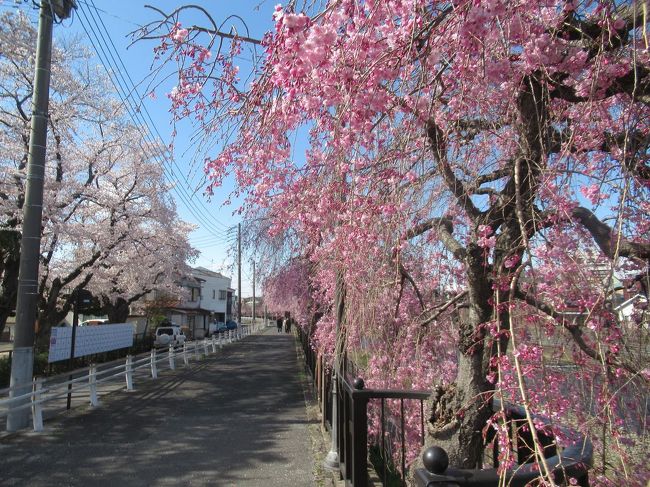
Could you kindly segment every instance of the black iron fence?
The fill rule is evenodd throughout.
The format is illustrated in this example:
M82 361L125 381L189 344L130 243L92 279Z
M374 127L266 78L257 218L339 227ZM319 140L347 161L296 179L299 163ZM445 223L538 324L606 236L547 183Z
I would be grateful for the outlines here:
M319 399L324 426L332 432L332 376L336 377L337 390L336 399L337 410L336 431L340 477L348 487L367 487L370 481L369 472L373 467L369 460L369 414L376 414L380 424L380 430L371 435L381 459L377 474L382 485L389 486L389 465L397 463L393 471L400 473L397 484L406 485L407 459L407 444L405 418L405 403L414 400L419 407L419 442L423 445L425 436L424 403L430 395L429 391L367 389L354 364L344 356L335 375L311 347L309 338L299 326L297 332L301 342L307 366L314 380L314 387ZM524 409L514 405L502 405L496 401L492 404L496 411L504 409L509 447L513 449L517 460L516 467L501 473L499 466L499 438L493 433L486 438L486 457L493 467L473 470L447 468L446 453L438 448L426 450L423 459L426 468L415 471L413 477L417 486L494 487L505 484L514 487L527 485L540 477L540 466L535 451L535 445ZM593 450L590 440L563 428L564 437L573 436L576 440L560 452L552 431L557 431L557 425L551 427L550 420L534 416L538 443L548 468L558 485L575 484L588 487L588 472L592 462ZM392 407L386 408L389 400ZM396 485L393 479L390 486Z
M306 333L298 326L298 336L301 342L306 364L312 376L315 390L319 400L324 425L331 433L333 412L332 376L336 377L337 389L336 402L337 410L336 432L340 474L346 485L356 487L367 486L369 481L368 471L374 469L369 459L369 415L375 414L380 423L379 431L371 436L380 460L378 473L384 486L389 484L384 480L388 478L391 465L396 457L402 473L406 471L407 457L407 444L405 418L405 407L408 401L416 401L419 408L419 441L422 446L424 439L424 402L431 394L427 391L366 389L363 379L358 378L359 373L355 364L343 356L337 373L333 374L331 369L324 366L322 358L317 355L313 349ZM403 477L398 481L405 486ZM387 407L390 401L392 407Z

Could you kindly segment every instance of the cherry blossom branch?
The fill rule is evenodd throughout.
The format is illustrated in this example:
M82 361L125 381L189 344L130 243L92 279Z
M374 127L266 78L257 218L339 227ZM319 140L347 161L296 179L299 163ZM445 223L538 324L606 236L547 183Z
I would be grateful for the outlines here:
M594 360L606 365L617 367L621 367L633 374L643 375L638 370L626 363L621 362L611 354L604 354L589 346L585 340L581 327L579 325L569 322L564 315L548 304L519 288L514 290L514 297L525 302L554 319L557 322L568 332L581 351Z
M609 29L605 29L603 23L596 21L581 20L576 16L575 11L571 11L567 16L561 30L567 40L588 42L595 45L595 50L599 50L603 48L607 48L611 49L620 47L620 44L628 41L628 33L644 23L644 0L634 0L629 4L619 5L614 15L622 23L615 31L620 40L616 43ZM610 42L606 43L599 42L598 38L607 34L610 38Z
M607 225L599 220L594 213L583 207L578 207L573 209L572 214L573 218L589 231L595 242L603 253L610 258L614 257L615 251L621 256L631 258L635 257L646 261L650 261L650 244L646 243L634 242L624 239L618 239L611 228Z
M515 367L519 392L521 396L526 418L531 436L536 460L542 464L543 470L546 478L552 487L556 485L547 461L537 433L537 429L532 417L530 409L530 403L528 397L528 391L521 364L517 348L517 335L514 329L514 321L512 313L508 313L508 321L512 346L514 352L512 356ZM518 283L522 272L527 267L528 263L523 263L517 267L510 282L509 297L510 302L514 301L514 296L519 287Z
M603 92L603 98L608 98L620 94L628 94L634 99L650 106L650 69L643 66L635 66L624 75L616 78L608 88ZM557 81L557 77L550 79L550 83L553 88L550 91L551 98L575 103L586 102L593 99L593 95L583 96L577 94L575 87L564 85Z
M143 29L144 35L140 36L139 39L146 40L158 39L164 37L164 34L158 35L148 35L164 24L169 22L173 17L177 17L181 11L189 9L195 9L200 11L208 20L212 24L213 28L208 28L195 25L189 27L189 30L205 33L219 37L223 39L235 39L257 45L261 44L261 40L246 36L242 36L235 34L223 32L206 9L198 5L185 5L178 8L168 14L156 7L151 5L145 5L145 7L158 12L163 18L163 20L147 24ZM224 23L230 18L235 18L239 19L248 31L246 24L242 18L236 15L230 15L224 22Z

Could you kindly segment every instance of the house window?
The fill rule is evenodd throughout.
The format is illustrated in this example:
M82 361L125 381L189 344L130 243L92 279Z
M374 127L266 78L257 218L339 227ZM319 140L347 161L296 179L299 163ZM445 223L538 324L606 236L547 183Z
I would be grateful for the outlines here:
M219 293L219 300L226 300L227 298L227 291L223 290L220 290Z
M213 290L212 294L213 298L211 299L216 299L216 290Z
M200 288L191 288L191 301L198 301L200 297Z

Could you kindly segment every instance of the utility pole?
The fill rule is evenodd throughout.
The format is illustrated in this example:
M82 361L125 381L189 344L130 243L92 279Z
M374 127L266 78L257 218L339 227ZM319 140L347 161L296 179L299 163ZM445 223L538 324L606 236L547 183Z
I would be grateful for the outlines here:
M73 0L41 0L39 20L30 133L25 198L23 209L23 220L16 314L16 322L10 384L10 398L21 396L31 392L33 369L33 351L38 302L38 272L40 252L43 194L43 185L45 170L52 40L53 22L53 11L61 18L69 18L71 9L76 6ZM12 411L7 415L6 431L16 431L29 425L30 408L24 408L17 411ZM18 407L29 401L29 399L14 403L13 407Z
M239 324L242 325L242 317L241 313L242 305L242 299L241 276L241 222L238 225L238 316Z
M255 271L255 263L254 261L252 262L253 268L253 280L252 284L253 298L252 310L253 318L253 324L255 324L256 320L256 306L255 285L255 278L256 280Z

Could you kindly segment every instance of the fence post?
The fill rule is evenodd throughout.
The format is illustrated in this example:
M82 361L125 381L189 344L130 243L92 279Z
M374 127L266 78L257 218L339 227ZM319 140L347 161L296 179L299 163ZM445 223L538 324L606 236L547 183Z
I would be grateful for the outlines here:
M183 357L184 365L187 366L188 366L189 363L187 353L187 345L184 341L183 346Z
M132 391L133 389L132 364L132 356L127 354L125 368L125 372L127 388L128 391Z
M209 354L207 338L204 338L203 343L205 356L207 357Z
M224 336L224 332L222 331L219 335L219 348L221 349L223 348Z
M171 370L175 370L175 365L174 352L173 345L170 344L168 354L169 366Z
M351 440L352 458L352 485L360 487L367 487L368 483L367 466L368 451L367 444L367 430L368 426L367 409L368 399L354 392L363 390L364 386L364 381L360 378L356 378L353 384L354 390L351 395L352 405L352 436Z
M199 344L198 340L195 340L194 343L194 353L196 361L198 361L200 358L199 348Z
M89 369L89 385L90 405L94 407L98 407L99 403L97 395L97 381L96 376L97 366L94 364L92 364Z
M155 348L152 348L150 357L151 365L151 375L153 379L157 379L158 378L157 365L157 353Z
M213 334L211 338L212 352L212 353L216 353L216 348L215 335Z
M32 398L32 408L33 428L35 432L43 431L43 425L42 406L41 401L42 395L43 381L42 377L33 379Z

